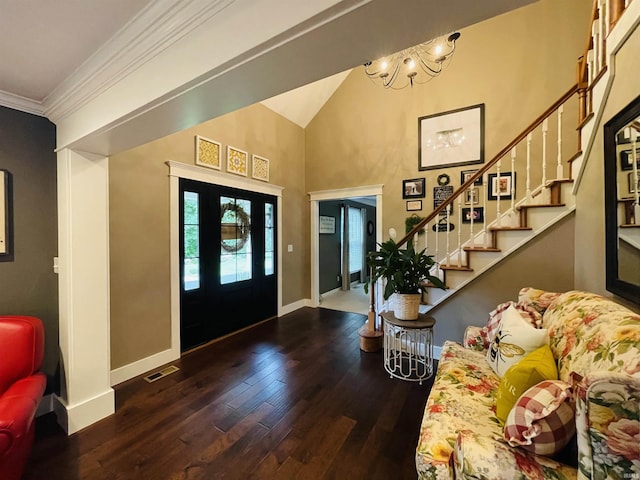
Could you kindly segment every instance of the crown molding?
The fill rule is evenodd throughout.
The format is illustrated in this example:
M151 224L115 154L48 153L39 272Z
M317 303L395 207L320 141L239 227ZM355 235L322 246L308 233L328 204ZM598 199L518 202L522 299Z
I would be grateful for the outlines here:
M42 103L31 99L0 90L0 106L4 106L9 108L40 116L45 116L44 109Z
M171 0L158 0L152 2L121 29L46 97L43 102L45 115L55 123L77 111L93 99L120 81L155 56L231 5L237 0L182 0L178 2Z

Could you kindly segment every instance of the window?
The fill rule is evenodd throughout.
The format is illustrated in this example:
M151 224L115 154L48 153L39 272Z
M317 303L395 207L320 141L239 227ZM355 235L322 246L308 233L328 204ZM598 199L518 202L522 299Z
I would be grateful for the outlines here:
M252 253L251 230L251 202L246 200L220 196L221 217L220 221L221 235L220 274L220 284L227 284L252 279Z
M199 193L184 191L184 233L183 278L183 287L185 291L193 290L200 288L200 274L199 215Z
M362 270L363 250L363 221L361 209L349 207L348 215L349 227L349 272L352 273L360 272Z
M275 245L274 213L274 205L270 203L265 203L265 230L264 263L265 275L273 275L275 271L274 269Z

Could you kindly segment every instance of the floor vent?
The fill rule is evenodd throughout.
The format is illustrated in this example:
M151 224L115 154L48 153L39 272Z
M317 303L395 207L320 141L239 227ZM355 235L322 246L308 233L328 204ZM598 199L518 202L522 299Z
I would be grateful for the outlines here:
M150 374L144 377L144 378L147 382L151 383L179 370L179 368L175 366L171 365L171 366L165 368L160 371Z

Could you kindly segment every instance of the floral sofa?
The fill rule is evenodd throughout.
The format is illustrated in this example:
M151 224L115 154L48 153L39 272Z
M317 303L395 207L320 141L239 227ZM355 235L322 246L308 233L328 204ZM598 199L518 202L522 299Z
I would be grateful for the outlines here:
M520 291L517 303L521 309L539 313L539 327L547 329L549 346L556 362L559 379L571 385L571 399L575 404L575 436L560 458L537 455L505 441L503 424L496 416L496 393L500 380L487 361L486 350L489 344L485 327L469 327L465 333L464 345L448 341L443 346L434 383L425 407L416 454L416 465L419 479L563 479L585 478L594 479L640 479L640 316L612 301L591 293L572 291L560 294L525 287Z

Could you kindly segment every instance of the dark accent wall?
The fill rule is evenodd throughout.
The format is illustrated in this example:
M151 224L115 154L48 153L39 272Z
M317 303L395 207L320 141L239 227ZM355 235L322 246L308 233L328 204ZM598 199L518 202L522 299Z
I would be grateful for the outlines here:
M376 223L376 208L365 204L348 200L337 200L333 201L324 201L319 203L319 214L325 216L333 216L336 220L336 229L335 234L319 234L319 283L320 295L340 287L341 284L338 278L341 273L341 239L342 235L341 214L341 206L344 204L353 206L359 208L366 208L367 221L372 221L374 229L371 235L365 232L367 243L367 251L373 251L376 247L375 241ZM358 275L353 274L353 279L357 280Z
M0 255L0 315L29 315L39 317L45 325L45 353L43 369L49 378L49 392L53 384L52 379L56 372L59 356L58 343L58 277L53 271L53 259L57 254L57 162L54 150L56 135L55 125L45 118L0 106L0 168L10 172L12 177L13 239L12 257L3 261Z

